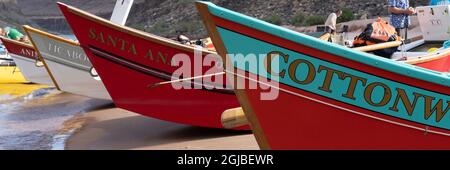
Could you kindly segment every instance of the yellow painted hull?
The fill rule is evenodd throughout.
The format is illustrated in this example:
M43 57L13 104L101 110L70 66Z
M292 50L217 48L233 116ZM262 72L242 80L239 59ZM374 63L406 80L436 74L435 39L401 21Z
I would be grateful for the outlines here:
M0 84L0 96L3 95L8 95L16 97L21 96L27 95L36 90L44 88L48 88L49 87L45 85L35 84L24 84L16 83L14 84Z
M28 83L28 82L17 67L15 66L0 66L0 84L9 84L24 83Z

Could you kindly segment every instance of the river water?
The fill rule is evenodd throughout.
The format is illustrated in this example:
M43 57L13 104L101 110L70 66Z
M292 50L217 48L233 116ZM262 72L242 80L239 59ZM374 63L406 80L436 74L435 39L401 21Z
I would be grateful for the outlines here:
M50 150L48 149L59 150L64 149L66 139L79 128L81 127L84 122L83 116L86 112L111 105L111 101L92 99L76 95L60 92L54 88L41 85L31 84L0 84L0 150ZM75 35L60 35L66 38L76 40Z
M83 116L86 112L111 105L109 101L99 100L61 92L53 88L43 87L39 86L28 94L20 95L12 95L4 92L0 94L0 149L15 150L61 150L65 148L65 142L67 138L79 128L81 127L84 121ZM19 90L24 88L24 86L37 86L30 84L18 84L12 86L16 86ZM11 85L0 84L0 89L6 87L11 88Z

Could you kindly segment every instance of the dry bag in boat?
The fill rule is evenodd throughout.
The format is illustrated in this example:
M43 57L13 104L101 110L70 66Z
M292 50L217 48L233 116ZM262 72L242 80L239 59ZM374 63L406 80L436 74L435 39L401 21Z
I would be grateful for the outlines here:
M356 37L353 43L353 47L358 47L377 44L382 43L394 41L399 41L401 40L396 31L394 27L392 26L386 21L385 21L379 17L374 23L368 24L366 28L361 34ZM388 58L395 52L397 51L397 47L392 47L394 48L389 48L381 50L373 51L376 55L382 56Z

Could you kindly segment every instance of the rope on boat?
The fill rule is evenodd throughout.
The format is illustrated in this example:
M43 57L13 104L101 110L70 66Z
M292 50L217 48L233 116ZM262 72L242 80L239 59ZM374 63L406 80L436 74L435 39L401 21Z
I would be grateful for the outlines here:
M153 88L163 85L175 83L179 83L181 82L193 80L203 78L216 76L220 75L224 75L225 73L226 72L221 72L219 73L211 74L199 76L187 78L182 79L178 79L170 81L161 82L153 84L148 86L148 88Z

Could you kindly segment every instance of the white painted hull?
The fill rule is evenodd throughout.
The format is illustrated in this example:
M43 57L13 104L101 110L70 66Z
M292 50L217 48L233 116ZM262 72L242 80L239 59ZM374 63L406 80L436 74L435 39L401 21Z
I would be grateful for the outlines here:
M15 66L15 65L14 61L7 59L1 59L0 57L0 66Z
M26 27L27 32L34 44L36 49L43 59L45 63L59 90L87 97L101 99L112 100L108 92L99 77L92 77L91 72L92 64L88 59L82 48L77 44L71 40L54 38L57 37L38 30L28 29Z
M403 52L395 52L391 57L391 59L396 60L406 57L411 59L428 54L428 52L408 52L411 50L419 46L424 44L425 42L425 40L421 39L422 40L415 41L408 44L403 45L398 48L399 51L405 51Z
M429 6L417 7L417 14L421 29L423 37L425 41L445 41L450 39L450 5L443 5L439 6Z
M5 60L10 59L11 59L11 58L6 51L6 49L4 49L1 45L0 48L0 59L7 59Z
M2 59L7 60L12 58L7 54L6 53L4 54L0 54L0 59Z
M53 76L59 87L61 91L63 91L92 98L112 100L101 80L97 80L92 77L89 72L70 67L65 65L54 62L44 58L44 60Z
M426 56L424 55L438 54L447 49L443 48L439 48L435 51L434 52L422 51L410 51L413 50L415 48L423 45L426 44L426 41L422 39L405 45L401 46L398 48L399 52L395 52L391 57L391 59L396 60L397 60L401 59L405 57L409 60L417 59L419 57Z
M26 80L31 82L45 85L54 86L54 84L51 79L45 67L37 67L35 63L36 63L36 61L25 57L10 53L11 58L12 58L21 71L21 72L26 79Z

